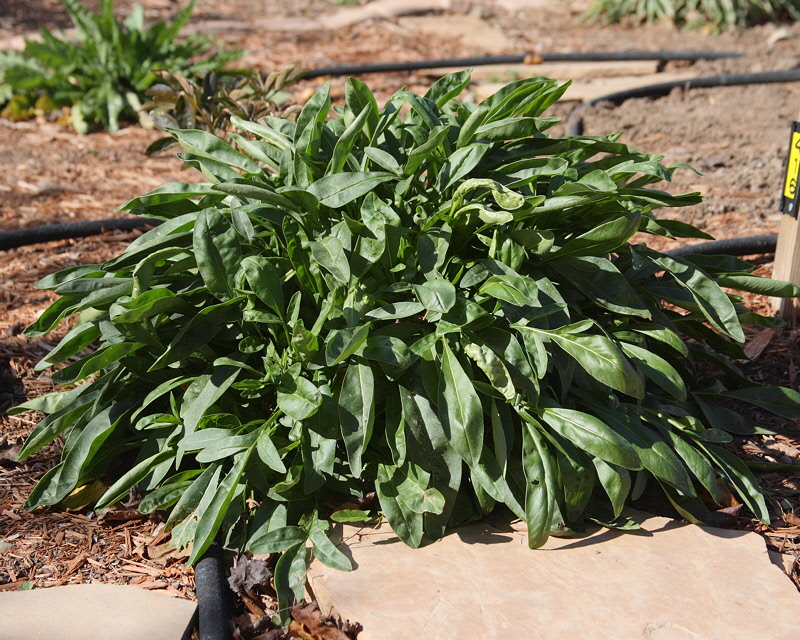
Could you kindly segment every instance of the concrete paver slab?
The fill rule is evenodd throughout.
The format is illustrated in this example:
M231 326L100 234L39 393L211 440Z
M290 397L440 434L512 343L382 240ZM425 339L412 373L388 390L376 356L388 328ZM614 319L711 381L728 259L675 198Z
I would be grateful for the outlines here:
M435 15L433 16L419 16L399 18L397 23L402 27L433 37L461 37L463 41L476 49L476 54L489 53L501 53L515 50L515 44L501 31L480 18L472 15Z
M8 640L181 640L188 637L196 607L195 602L160 595L132 586L88 584L57 587L0 593L0 639Z
M310 587L325 613L330 611L365 625L360 640L481 638L571 638L583 640L753 640L759 638L782 640L797 637L800 614L800 595L788 577L771 562L763 539L755 533L698 527L637 513L644 529L639 534L602 530L582 539L552 539L540 550L528 550L522 527L500 529L485 523L476 523L453 532L440 541L415 550L405 547L385 526L377 530L348 527L337 530L358 568L351 573L338 572L315 562L310 570Z

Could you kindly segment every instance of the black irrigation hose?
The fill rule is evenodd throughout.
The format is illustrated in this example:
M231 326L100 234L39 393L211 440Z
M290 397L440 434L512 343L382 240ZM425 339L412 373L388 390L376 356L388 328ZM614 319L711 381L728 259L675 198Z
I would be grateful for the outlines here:
M157 219L145 218L128 218L126 219L110 219L53 224L21 229L0 234L0 250L5 250L33 244L72 238L81 238L101 234L107 231L117 230L128 231L142 227L159 225L162 221Z
M310 78L325 76L359 75L366 73L378 73L454 67L469 67L498 64L528 64L532 65L548 62L589 62L657 60L655 61L715 59L739 57L743 56L743 52L689 51L646 51L624 50L607 52L536 53L528 52L521 54L441 59L356 65L340 65L312 70L303 77Z
M682 257L694 255L721 255L740 256L774 254L776 250L778 235L760 235L720 240L682 247L664 252L673 257Z
M157 219L141 218L137 219L115 219L39 226L0 234L0 250L4 250L49 241L97 235L109 230L130 230L147 226L157 226L163 222ZM666 251L666 254L677 257L689 255L726 255L741 256L774 253L778 235L758 235L756 236L728 239L692 245Z
M228 620L228 609L227 605L228 587L225 577L225 569L221 544L215 541L195 566L195 584L198 601L198 628L199 640L230 640L231 632Z
M699 77L683 80L654 84L609 94L599 97L578 106L571 113L567 122L567 136L578 136L583 135L583 128L582 111L586 108L602 102L609 102L618 105L628 99L666 95L675 88L705 88L800 81L800 67L787 70L756 73L724 74L720 75Z

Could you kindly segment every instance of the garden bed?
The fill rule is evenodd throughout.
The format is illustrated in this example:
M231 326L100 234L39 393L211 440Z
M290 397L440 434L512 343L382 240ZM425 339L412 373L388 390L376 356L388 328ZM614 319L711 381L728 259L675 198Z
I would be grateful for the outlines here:
M707 202L678 212L681 218L720 238L777 232L781 218L777 210L790 122L800 107L800 86L793 84L677 91L664 98L630 100L618 108L596 107L585 111L585 133L596 136L626 129L624 141L643 151L667 153L666 162L689 162L705 175L679 171L670 192L703 191ZM0 420L0 589L15 589L27 583L40 587L91 581L132 584L192 599L192 572L183 567L185 557L170 548L159 517L142 517L135 511L136 495L127 504L102 513L48 509L29 514L21 506L34 483L58 458L57 444L48 447L21 464L13 462L10 456L38 419L30 413ZM0 122L0 231L57 222L108 218L116 206L169 180L198 180L199 174L183 170L171 154L146 159L142 150L160 134L133 127L81 137L56 122ZM580 24L574 5L554 4L519 13L477 2L473 12L508 34L511 54L526 51L610 50L625 42L625 48L742 50L744 58L694 64L696 75L790 68L800 61L799 26L764 26L717 37L663 27L597 26ZM76 264L102 262L118 254L137 233L115 233L93 238L54 242L0 253L0 408L52 390L47 374L32 371L35 364L65 331L30 340L20 333L53 299L49 293L31 288L38 279L58 269ZM270 71L295 61L312 68L333 64L476 55L486 52L457 36L432 39L393 20L362 22L333 33L227 30L221 36L248 49L247 64ZM799 473L771 472L757 475L772 509L784 511L784 520L761 526L734 510L729 525L763 532L773 549L795 557L793 578L800 585L800 519L796 515L800 497ZM796 328L748 332L748 348L754 360L742 366L756 381L798 389L800 362ZM800 465L800 431L793 421L771 421L778 436L755 436L735 441L735 449L744 459ZM12 37L39 25L36 14L49 26L66 26L55 0L29 1L26 12L15 10L16 3L0 0L0 36ZM287 3L243 0L207 0L200 3L194 21L246 23L250 15L279 15ZM429 75L418 72L386 74L368 79L381 100L403 86L416 89L430 82ZM336 9L332 2L291 2L293 17L308 17ZM165 0L144 0L152 16L167 17L174 4ZM302 81L294 92L300 101L323 81ZM332 99L341 101L344 79L334 79ZM749 295L748 305L765 311L765 299ZM555 112L565 116L574 105L564 103ZM765 263L760 273L769 274L772 265Z

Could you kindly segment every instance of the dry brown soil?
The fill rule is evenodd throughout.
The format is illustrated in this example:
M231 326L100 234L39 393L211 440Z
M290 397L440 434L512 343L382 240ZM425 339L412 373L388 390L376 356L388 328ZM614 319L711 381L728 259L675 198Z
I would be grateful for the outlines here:
M584 111L585 132L593 136L625 131L624 141L647 152L665 154L667 162L689 162L704 175L680 171L669 189L702 191L707 201L677 214L720 238L777 232L781 217L777 210L790 123L800 107L800 83L677 91L663 98L630 100L617 107L600 105ZM96 133L81 137L59 124L41 121L15 123L0 119L0 232L51 222L108 218L118 204L171 180L197 180L173 157L145 158L142 150L160 134L130 126L117 133ZM45 511L31 516L20 508L25 494L58 454L54 445L24 464L0 461L0 588L16 588L28 580L41 587L79 581L131 582L192 597L191 573L162 546L165 540L158 520L140 520L129 512L100 518L92 512ZM460 2L459 7L505 33L506 53L618 50L740 50L747 55L735 59L663 64L663 72L690 71L698 75L784 69L800 65L800 25L766 25L718 36L663 26L600 26L581 23L582 4L543 0L539 7L512 11L488 2ZM369 20L335 31L280 31L247 28L253 20L299 18L324 19L344 3L319 0L201 0L191 22L220 27L218 37L247 49L246 65L268 71L296 62L311 68L346 62L355 63L479 55L490 52L455 32L445 36L422 35L398 20ZM18 334L51 300L49 294L31 288L38 278L72 264L101 261L118 253L135 234L118 233L89 239L63 241L0 252L0 407L51 389L48 377L31 369L59 335L32 341ZM783 552L795 554L800 547L799 474L760 474L772 505L787 516L760 530ZM800 363L796 331L789 328L759 337L767 346L747 367L767 383L798 387L797 370ZM57 0L0 0L0 42L46 25L69 27ZM781 434L772 439L756 438L738 443L740 454L800 465L800 438L796 425L780 423ZM429 74L406 72L364 77L382 98L402 87L421 88L432 81ZM14 447L36 422L35 414L0 418L0 452ZM168 18L182 3L172 0L143 0L150 18ZM295 99L301 100L324 79L298 84ZM333 100L342 98L343 79L333 78ZM566 116L576 103L556 104L555 113ZM750 304L763 310L765 301L751 297ZM117 0L123 13L133 4L128 0ZM735 525L753 526L743 517Z

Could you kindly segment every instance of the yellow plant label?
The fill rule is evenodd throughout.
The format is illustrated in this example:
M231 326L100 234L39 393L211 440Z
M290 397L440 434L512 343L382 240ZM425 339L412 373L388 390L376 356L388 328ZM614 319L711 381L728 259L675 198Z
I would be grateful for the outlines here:
M794 200L796 191L798 178L800 175L800 132L794 131L792 135L789 158L787 168L784 189L784 197Z

